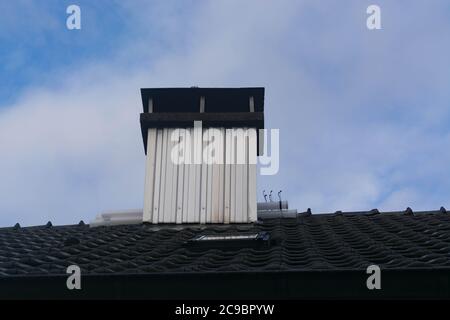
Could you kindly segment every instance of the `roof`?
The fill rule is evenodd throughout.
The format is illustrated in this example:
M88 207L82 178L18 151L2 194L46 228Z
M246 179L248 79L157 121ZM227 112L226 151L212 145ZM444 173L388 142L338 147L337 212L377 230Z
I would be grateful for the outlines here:
M84 224L65 226L10 227L0 229L0 280L37 276L55 277L66 276L66 268L73 264L79 265L84 275L153 276L164 276L187 274L198 274L230 275L238 273L284 273L307 274L313 272L356 272L364 277L366 268L374 263L383 270L398 271L444 271L447 276L447 291L449 287L450 259L450 214L442 210L413 213L410 209L404 212L392 212L380 213L376 211L353 213L316 214L302 213L293 218L266 219L257 223L244 225L126 225L92 228ZM189 240L201 235L244 235L257 232L268 232L270 239L267 245L258 247L215 246L198 248L189 244Z

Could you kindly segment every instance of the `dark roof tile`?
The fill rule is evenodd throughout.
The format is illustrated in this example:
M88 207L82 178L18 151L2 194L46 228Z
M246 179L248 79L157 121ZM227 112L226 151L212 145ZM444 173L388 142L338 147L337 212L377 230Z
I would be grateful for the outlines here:
M0 277L15 275L64 274L68 265L77 264L87 274L117 273L125 274L138 273L265 271L284 270L299 271L322 270L364 270L369 264L378 264L381 268L400 269L429 268L450 268L450 215L442 210L431 212L417 212L413 215L406 215L402 212L392 213L367 212L328 214L302 214L296 219L271 219L248 225L167 226L135 225L90 228L86 225L41 227L0 228ZM270 232L270 245L263 247L205 247L194 249L186 242L201 234L236 235L263 231Z

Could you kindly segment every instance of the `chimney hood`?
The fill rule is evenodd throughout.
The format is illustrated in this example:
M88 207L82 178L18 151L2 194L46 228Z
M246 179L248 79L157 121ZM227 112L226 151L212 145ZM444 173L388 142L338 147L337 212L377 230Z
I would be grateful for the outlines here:
M143 222L155 223L250 223L257 220L256 186L256 158L259 152L257 131L264 128L264 88L167 88L141 89L143 112L140 116L140 120L146 158L146 169L144 199Z

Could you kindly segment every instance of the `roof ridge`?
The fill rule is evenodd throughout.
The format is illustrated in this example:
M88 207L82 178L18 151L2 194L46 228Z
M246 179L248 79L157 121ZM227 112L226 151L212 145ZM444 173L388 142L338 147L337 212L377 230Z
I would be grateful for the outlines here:
M370 210L362 211L346 211L338 210L334 212L321 212L313 213L310 208L302 212L297 212L297 217L312 217L339 216L356 216L393 215L402 215L413 216L425 214L448 214L449 212L445 207L441 206L440 209L432 210L423 210L415 211L409 207L402 211L381 211L376 208ZM40 228L44 227L48 228L59 227L57 228L72 227L89 227L90 225L85 223L82 219L77 223L73 224L55 225L50 221L45 224L39 225L23 226L19 223L14 224L16 225L10 226L0 227L0 230L11 229L21 229ZM214 225L216 226L218 224L206 224L201 226L207 227ZM192 225L190 224L173 224L173 226ZM278 211L281 213L289 210L271 210L274 211ZM296 217L291 216L287 217L287 219ZM162 227L166 227L170 225L162 225ZM284 218L280 214L280 218Z

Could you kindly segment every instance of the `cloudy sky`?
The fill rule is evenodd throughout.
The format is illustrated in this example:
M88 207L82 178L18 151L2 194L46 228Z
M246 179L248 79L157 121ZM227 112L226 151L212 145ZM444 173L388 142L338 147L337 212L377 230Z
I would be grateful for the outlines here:
M140 87L191 86L264 86L266 90L266 128L280 128L281 149L279 174L258 178L259 200L263 189L283 190L283 196L301 212L310 206L315 213L342 210L402 210L409 206L414 210L428 210L450 205L450 3L446 1L383 1L379 0L331 1L192 0L174 1L70 1L54 0L32 1L0 1L0 226L45 224L49 219L55 224L71 224L83 219L88 222L103 210L142 208L145 160L138 119L142 108L139 91ZM67 30L66 25L66 7L74 3L81 7L81 30ZM366 9L372 3L381 7L382 30L368 30Z

